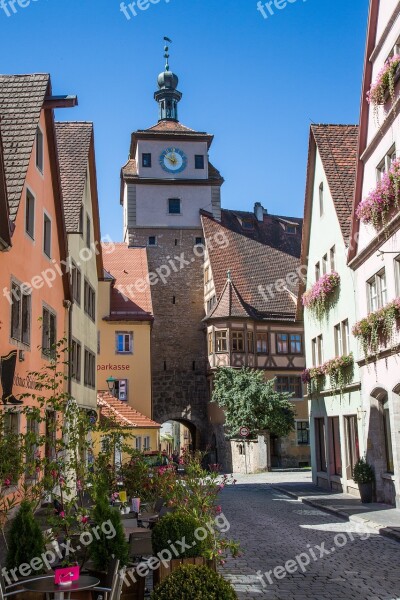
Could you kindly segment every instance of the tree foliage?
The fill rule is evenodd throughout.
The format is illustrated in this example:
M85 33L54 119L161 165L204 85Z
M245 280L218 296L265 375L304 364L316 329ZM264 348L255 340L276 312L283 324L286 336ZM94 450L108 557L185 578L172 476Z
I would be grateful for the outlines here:
M295 410L293 405L290 401L291 394L277 392L275 388L275 380L264 381L264 372L247 368L243 368L239 370L225 367L218 369L215 376L212 401L217 403L224 411L226 416L226 427L230 436L234 437L238 435L241 427L248 427L252 435L264 430L279 437L287 436L294 429L295 419Z

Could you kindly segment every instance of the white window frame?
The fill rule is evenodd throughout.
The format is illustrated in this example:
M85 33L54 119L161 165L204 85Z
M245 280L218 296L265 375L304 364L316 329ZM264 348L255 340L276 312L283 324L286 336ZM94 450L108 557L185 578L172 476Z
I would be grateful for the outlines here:
M392 164L396 158L396 146L392 144L392 146L385 156L378 165L376 171L377 182L381 181L384 174L388 172Z
M115 336L115 350L116 354L122 355L127 354L133 354L133 332L127 331L116 331ZM124 349L126 346L125 344L128 337L128 342L129 350L119 350L119 339L122 335L123 337L123 345Z
M36 130L35 143L35 163L37 171L43 176L44 170L44 135L41 127L38 125ZM39 144L38 144L40 138L41 140L41 156L39 157L38 149Z
M385 269L382 269L367 281L367 292L368 304L369 312L374 312L378 310L387 304L387 282L386 273Z
M52 220L50 216L46 210L44 210L43 213L43 238L42 251L44 255L47 259L51 260L52 256L51 254L52 246L52 237L53 233ZM45 228L46 219L49 221L50 225L50 232L49 249L49 253L48 255L45 249L46 236L45 238L46 226Z

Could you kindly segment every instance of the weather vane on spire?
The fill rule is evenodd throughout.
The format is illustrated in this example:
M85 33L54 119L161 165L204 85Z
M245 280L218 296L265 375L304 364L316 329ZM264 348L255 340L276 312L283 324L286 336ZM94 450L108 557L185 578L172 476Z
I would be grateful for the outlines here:
M164 53L165 51L164 57L166 60L165 71L169 71L169 56L170 58L169 51L169 47L166 43L164 47ZM164 37L164 41L168 43L172 43L172 41L170 38L166 37Z

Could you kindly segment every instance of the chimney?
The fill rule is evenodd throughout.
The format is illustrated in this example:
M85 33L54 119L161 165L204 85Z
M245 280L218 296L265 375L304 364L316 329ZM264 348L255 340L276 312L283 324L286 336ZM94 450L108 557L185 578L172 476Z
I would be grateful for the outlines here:
M264 213L268 212L265 210L260 202L256 202L254 206L254 213L256 217L259 222L263 222L264 218Z

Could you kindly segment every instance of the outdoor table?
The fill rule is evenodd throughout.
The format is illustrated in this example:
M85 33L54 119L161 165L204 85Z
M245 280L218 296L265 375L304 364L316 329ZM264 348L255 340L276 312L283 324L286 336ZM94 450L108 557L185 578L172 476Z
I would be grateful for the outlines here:
M94 577L84 575L77 580L66 586L59 585L54 583L54 579L46 578L48 579L39 579L24 585L25 591L42 593L46 594L46 600L69 600L71 597L71 593L86 590L99 586L100 580Z

